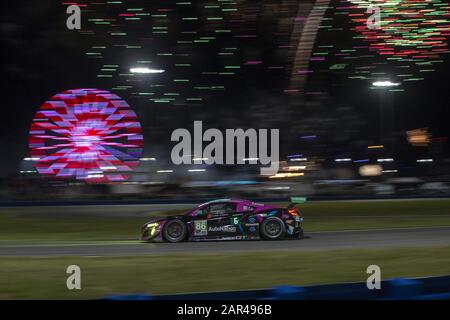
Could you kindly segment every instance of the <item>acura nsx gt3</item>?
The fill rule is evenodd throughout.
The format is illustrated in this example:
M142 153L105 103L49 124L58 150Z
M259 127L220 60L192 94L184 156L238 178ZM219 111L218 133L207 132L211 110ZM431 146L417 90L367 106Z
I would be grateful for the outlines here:
M183 214L166 217L152 220L143 225L141 229L141 240L159 242L203 241L210 240L256 240L260 239L273 240L285 238L302 238L303 234L302 223L304 218L292 202L287 208L283 208L254 202L248 200L232 199L219 199L202 204Z

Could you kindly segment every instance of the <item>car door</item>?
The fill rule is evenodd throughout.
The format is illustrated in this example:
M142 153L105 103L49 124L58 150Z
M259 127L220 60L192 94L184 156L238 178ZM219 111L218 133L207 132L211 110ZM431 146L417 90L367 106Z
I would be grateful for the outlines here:
M242 234L248 239L252 239L259 238L259 228L260 226L256 215L254 212L255 208L251 206L244 206L240 209L243 210L235 215L239 220L239 227Z
M223 238L234 237L238 232L238 226L234 224L235 220L233 216L236 212L236 204L229 202L225 202L223 203L218 203L210 204L206 210L207 224L207 228L208 238Z

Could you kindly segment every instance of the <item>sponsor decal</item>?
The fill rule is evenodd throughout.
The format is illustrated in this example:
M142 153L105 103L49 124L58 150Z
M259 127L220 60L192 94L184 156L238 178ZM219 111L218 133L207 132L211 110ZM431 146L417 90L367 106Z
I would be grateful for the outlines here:
M260 225L257 223L248 223L244 225L250 227L248 226L252 227Z
M219 226L215 227L209 227L208 232L236 232L236 227L234 226Z
M194 221L194 235L199 236L204 236L208 234L207 225L207 220L197 220L199 221Z
M249 237L245 236L228 236L224 237L221 237L217 239L224 240L242 240L249 239Z

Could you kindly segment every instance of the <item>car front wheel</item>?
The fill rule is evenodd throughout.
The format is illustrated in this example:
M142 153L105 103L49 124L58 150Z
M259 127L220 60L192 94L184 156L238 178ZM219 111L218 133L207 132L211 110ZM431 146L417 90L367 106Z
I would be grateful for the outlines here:
M185 223L178 219L174 219L176 220L171 220L166 223L164 227L164 233L163 231L164 237L165 239L170 242L179 242L183 241L186 237L187 233L187 229Z

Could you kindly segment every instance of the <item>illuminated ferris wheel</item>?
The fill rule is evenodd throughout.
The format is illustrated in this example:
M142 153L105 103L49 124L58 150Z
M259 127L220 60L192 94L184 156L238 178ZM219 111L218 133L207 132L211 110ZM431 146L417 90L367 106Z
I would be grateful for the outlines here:
M37 112L31 126L29 140L29 149L36 168L40 174L65 178L73 178L90 182L110 182L127 180L131 171L139 164L139 159L142 154L143 140L141 127L135 113L127 103L118 96L107 91L95 89L79 89L75 90L69 90L54 96L43 104Z

